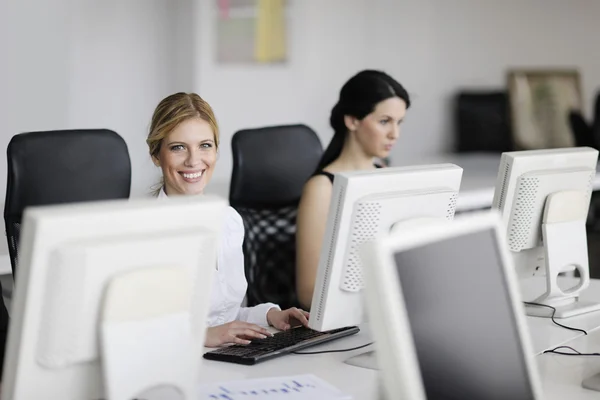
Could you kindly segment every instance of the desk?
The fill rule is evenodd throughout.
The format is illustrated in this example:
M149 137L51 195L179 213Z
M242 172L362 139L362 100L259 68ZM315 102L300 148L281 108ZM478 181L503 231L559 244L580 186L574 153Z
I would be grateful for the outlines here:
M491 207L495 190L495 186L501 154L471 153L465 154L446 154L414 159L407 157L392 162L393 167L447 163L455 164L463 168L463 176L459 195L457 202L456 211L461 212L487 208ZM205 193L215 194L228 199L229 182L224 180L210 182ZM593 183L594 191L600 190L600 175L597 175ZM600 170L600 163L597 170Z
M527 317L528 328L534 353L539 356L544 351L567 343L584 335L583 333L568 330L558 326L553 323L550 318ZM579 328L591 332L600 328L600 312L595 312L561 320L557 319L558 322L568 326ZM523 301L532 301L545 291L545 280L541 278L533 278L520 282L521 292ZM590 286L581 296L582 300L593 301L600 302L600 280L593 279ZM573 284L578 281L574 278L563 278L564 284Z
M456 212L467 211L491 207L493 199L496 181L501 155L499 154L470 154L449 154L423 158L415 160L407 159L401 160L393 164L393 166L403 166L448 163L455 164L463 168L463 176L459 195L457 201ZM600 190L600 175L597 175L593 183L593 187L595 191ZM600 163L597 170L600 171Z
M366 348L350 352L313 355L289 355L254 366L245 366L204 360L200 373L200 382L209 382L311 373L334 385L344 392L353 396L355 400L376 399L377 371L347 365L343 362L350 357L371 350ZM582 379L600 371L600 360L595 360L555 355L544 354L535 356L545 394L544 399L600 399L600 393L581 388ZM562 321L567 325L587 329L591 334L587 336L577 332L566 330L555 325L547 318L527 317L527 322L535 353L567 343L583 351L600 351L600 313L592 313ZM311 348L306 351L352 348L372 341L366 323L358 334ZM535 278L522 284L523 296L533 296L543 290L544 280ZM590 300L600 301L600 280L593 280L584 297Z
M598 400L600 397L600 392L588 390L581 387L581 382L588 377L600 373L600 357L574 357L552 354L546 354L536 357L537 364L542 383L543 390L546 395L545 399L567 399ZM600 353L600 330L595 330L587 336L581 336L576 339L569 342L568 345L584 353Z
M574 357L551 354L540 354L535 357L545 399L600 399L600 392L588 390L581 387L581 382L586 378L600 372L600 357ZM584 353L600 352L600 311L558 321L566 325L583 329L589 332L587 336L581 333L568 331L557 326L548 329L542 318L528 317L528 325L534 346L539 350L545 346L549 349L562 345L568 345ZM600 280L593 279L589 288L582 295L582 299L600 302ZM537 283L525 283L526 290L531 290ZM573 337L569 340L564 340L569 336ZM562 329L562 334L558 331Z
M314 355L297 355L291 354L253 366L247 366L203 360L200 375L200 382L209 382L255 378L261 378L273 376L285 376L310 373L323 379L348 394L352 395L355 400L375 398L378 371L351 366L343 362L350 357L371 350L371 346L356 351L341 353L333 353ZM353 348L371 342L370 334L367 327L361 326L361 330L358 334L318 346L311 347L305 351Z

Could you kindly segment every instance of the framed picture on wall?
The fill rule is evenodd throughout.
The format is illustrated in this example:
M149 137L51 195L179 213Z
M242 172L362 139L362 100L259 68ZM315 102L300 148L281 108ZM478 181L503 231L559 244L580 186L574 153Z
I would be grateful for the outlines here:
M514 143L517 150L569 147L576 145L569 123L569 112L573 110L581 112L583 103L579 71L574 70L511 70L508 74L508 83L512 121Z
M287 42L288 30L288 0L213 0L214 8L213 12L215 20L215 39L216 59L219 64L277 64L286 63L288 56Z

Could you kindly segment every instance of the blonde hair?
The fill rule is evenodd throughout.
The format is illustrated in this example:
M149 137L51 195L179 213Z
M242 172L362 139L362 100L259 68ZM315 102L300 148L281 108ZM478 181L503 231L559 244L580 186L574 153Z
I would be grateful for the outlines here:
M187 120L195 118L200 118L208 123L213 131L215 146L218 150L219 142L219 131L217 122L211 106L196 93L188 93L180 92L171 95L163 99L158 105L153 113L148 136L146 142L148 146L150 156L157 159L164 139L181 123ZM164 183L161 178L160 184L155 187L153 192L156 196L160 191Z

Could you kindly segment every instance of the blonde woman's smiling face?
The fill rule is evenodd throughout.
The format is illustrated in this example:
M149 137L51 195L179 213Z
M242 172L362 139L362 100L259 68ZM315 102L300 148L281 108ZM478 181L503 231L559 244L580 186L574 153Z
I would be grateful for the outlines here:
M162 170L166 195L194 195L201 194L211 179L217 158L217 150L214 133L209 123L200 118L192 118L181 123L171 131L163 141L158 156L153 160Z

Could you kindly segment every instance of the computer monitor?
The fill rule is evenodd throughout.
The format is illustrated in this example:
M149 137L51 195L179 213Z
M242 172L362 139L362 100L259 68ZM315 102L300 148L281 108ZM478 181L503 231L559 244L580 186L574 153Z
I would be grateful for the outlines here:
M361 290L363 286L363 266L358 253L359 246L363 243L397 230L409 230L412 226L426 223L432 219L452 220L462 176L462 168L452 164L389 168L365 171L355 171L335 174L332 196L311 306L309 324L312 329L323 331L361 324L365 319Z
M486 212L457 217L452 224L435 224L415 228L408 234L393 235L364 245L360 252L370 267L366 270L367 286L365 292L370 318L370 324L383 381L388 393L397 393L413 383L401 378L413 364L411 352L416 351L418 367L414 375L420 374L427 399L479 399L483 400L516 399L541 399L540 385L512 262L506 245L504 231L497 213ZM406 336L411 336L415 349L408 347Z
M517 273L520 278L546 274L546 292L538 298L528 300L556 308L555 317L564 318L600 309L600 304L579 301L579 295L589 284L589 269L585 226L598 160L598 150L582 147L576 148L507 152L502 154L492 207L501 213L504 229ZM564 291L558 284L559 273L577 269L581 278L579 284ZM527 306L527 314L537 316L551 316L553 311L549 308L541 306Z
M2 387L2 399L14 400L42 398L67 400L132 398L138 394L130 391L151 389L134 385L151 385L153 379L160 384L180 383L177 389L188 394L197 389L197 370L201 361L212 276L216 266L216 255L226 201L208 196L183 196L163 202L154 199L124 200L39 207L26 209L23 220L20 248L19 276L15 286Z

